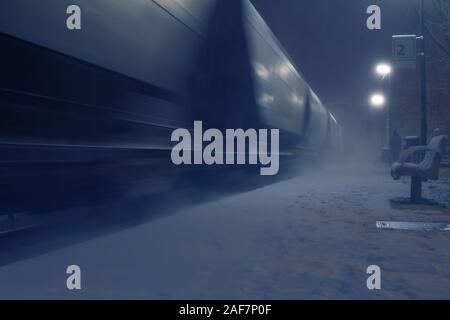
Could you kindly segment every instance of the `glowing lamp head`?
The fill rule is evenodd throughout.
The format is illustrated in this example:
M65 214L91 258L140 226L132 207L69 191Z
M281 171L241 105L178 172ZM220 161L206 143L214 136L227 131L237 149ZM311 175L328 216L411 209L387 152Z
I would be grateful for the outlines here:
M379 93L375 93L370 97L370 101L371 105L375 108L380 108L384 106L386 100L384 96L383 95Z
M377 65L375 69L376 73L384 77L392 73L392 68L389 64L385 63L381 63Z

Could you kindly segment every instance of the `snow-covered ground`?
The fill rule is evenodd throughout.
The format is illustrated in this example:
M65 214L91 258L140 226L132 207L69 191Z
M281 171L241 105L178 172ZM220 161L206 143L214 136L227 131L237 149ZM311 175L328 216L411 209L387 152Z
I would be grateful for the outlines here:
M377 220L450 222L450 209L444 206L416 206L388 201L409 195L408 181L393 182L386 169L360 165L348 165L319 170L261 188L199 204L112 232L105 232L81 241L66 241L67 245L52 247L51 240L41 245L39 255L22 247L23 256L4 260L0 272L0 298L94 298L195 299L302 299L450 298L450 231L397 231L376 229ZM449 176L444 171L444 180L424 184L425 196L446 205L450 203ZM82 290L69 292L66 287L66 267L73 264L81 266ZM370 265L379 265L382 273L382 291L369 291L366 286L366 268Z

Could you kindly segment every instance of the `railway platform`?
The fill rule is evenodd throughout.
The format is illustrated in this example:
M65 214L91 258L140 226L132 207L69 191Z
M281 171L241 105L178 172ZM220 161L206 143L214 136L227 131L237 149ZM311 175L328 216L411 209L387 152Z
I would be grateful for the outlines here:
M424 195L429 201L419 205L408 204L406 200L409 188L409 180L392 181L388 168L362 164L347 164L343 166L331 166L314 172L308 171L293 178L232 195L211 197L207 200L177 209L142 204L152 217L141 221L110 230L92 228L89 236L70 229L53 233L52 237L41 233L37 239L19 240L13 250L3 250L0 262L0 298L70 298L229 299L339 299L450 298L450 231L446 228L433 228L433 223L450 224L450 169L442 168L440 181L424 183ZM70 291L66 287L66 267L77 264L81 270L81 290ZM374 265L379 266L381 273L381 290L369 290L367 286L367 268ZM123 207L123 215L133 215L132 209L126 213Z

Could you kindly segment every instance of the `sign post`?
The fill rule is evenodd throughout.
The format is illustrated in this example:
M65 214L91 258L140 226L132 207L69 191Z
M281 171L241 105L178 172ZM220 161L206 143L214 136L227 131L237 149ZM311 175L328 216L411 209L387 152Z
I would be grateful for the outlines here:
M421 109L420 136L420 144L425 145L427 144L427 134L428 128L427 117L427 113L426 66L425 47L424 32L425 26L424 5L424 1L420 0L420 26L421 34L420 38L415 35L394 35L392 39L393 59L399 68L416 68L417 64L417 57L420 56L420 65L421 73L420 77ZM422 179L413 177L411 180L411 202L421 202L421 189ZM420 51L418 54L417 45L418 40L420 40ZM417 160L420 161L421 157Z

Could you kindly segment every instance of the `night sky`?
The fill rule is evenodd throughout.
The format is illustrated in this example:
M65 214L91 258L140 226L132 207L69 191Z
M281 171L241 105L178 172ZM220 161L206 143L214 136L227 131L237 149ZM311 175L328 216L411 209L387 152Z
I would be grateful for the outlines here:
M368 98L372 92L380 89L383 85L374 73L374 65L381 60L389 60L391 56L391 35L396 34L418 34L417 16L412 6L413 0L251 0L308 81L324 103L347 129L351 129L353 123L362 121L368 109ZM382 12L382 30L367 30L366 21L369 16L366 12L368 5L380 5ZM417 8L418 2L414 0Z

